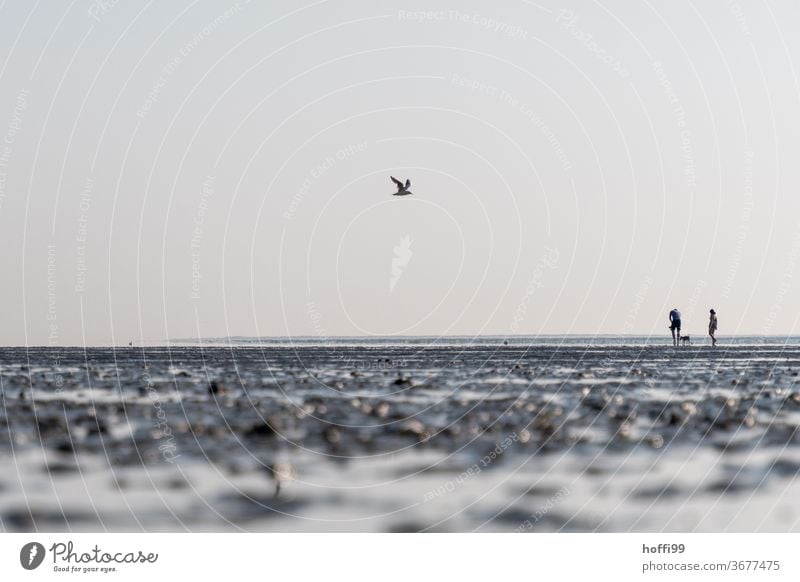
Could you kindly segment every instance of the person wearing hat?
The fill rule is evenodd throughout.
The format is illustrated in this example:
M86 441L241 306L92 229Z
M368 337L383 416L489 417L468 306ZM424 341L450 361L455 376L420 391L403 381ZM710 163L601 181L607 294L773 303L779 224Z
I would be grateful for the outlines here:
M714 309L710 309L710 316L708 332L712 340L712 347L716 346L717 341L715 337L715 333L718 326L717 317L716 313Z

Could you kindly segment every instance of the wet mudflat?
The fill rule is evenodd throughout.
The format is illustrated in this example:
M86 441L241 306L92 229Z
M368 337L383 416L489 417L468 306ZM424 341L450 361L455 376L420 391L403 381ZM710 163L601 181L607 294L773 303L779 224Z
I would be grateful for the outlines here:
M528 531L800 531L800 513L795 504L800 470L800 347L763 344L675 349L662 345L484 345L312 345L252 347L66 348L1 349L0 356L0 529L6 531Z

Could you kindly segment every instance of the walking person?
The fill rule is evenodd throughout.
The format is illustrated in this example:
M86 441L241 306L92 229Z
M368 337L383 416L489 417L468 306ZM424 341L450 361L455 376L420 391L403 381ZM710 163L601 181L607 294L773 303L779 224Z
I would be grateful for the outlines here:
M710 309L710 315L708 331L709 335L712 340L712 347L715 347L717 342L715 335L718 325L717 317L716 313L714 309Z
M670 328L672 335L673 343L677 348L680 337L681 323L681 314L677 307L672 309L669 313Z

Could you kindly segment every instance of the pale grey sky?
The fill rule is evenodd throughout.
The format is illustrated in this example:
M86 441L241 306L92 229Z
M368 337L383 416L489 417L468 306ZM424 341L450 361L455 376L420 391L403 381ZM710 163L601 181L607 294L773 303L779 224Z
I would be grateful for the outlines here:
M667 311L682 308L686 332L703 334L710 306L719 313L720 333L799 333L800 153L800 7L794 2L644 2L544 1L398 3L385 1L251 2L5 1L0 5L0 236L4 250L0 344L13 345L125 343L191 336L284 335L587 333L667 333ZM393 198L389 174L414 180L412 197Z

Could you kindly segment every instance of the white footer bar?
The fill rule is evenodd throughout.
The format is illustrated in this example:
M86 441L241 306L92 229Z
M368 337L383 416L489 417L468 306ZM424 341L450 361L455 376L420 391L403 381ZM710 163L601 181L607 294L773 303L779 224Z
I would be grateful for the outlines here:
M437 578L462 581L526 579L535 580L716 580L800 580L800 534L328 534L97 534L0 534L0 580L167 580L169 576L202 575L198 580L245 581L244 576L258 576L258 580L391 581L425 581Z

